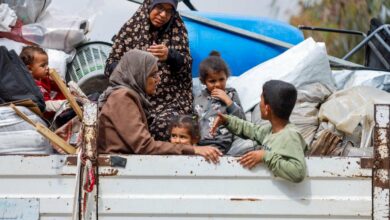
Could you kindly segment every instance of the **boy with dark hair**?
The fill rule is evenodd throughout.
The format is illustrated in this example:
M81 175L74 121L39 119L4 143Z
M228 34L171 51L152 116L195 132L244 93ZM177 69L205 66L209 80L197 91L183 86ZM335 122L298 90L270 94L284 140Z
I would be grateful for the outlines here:
M262 149L249 152L238 159L241 165L250 169L260 162L264 162L274 175L293 182L299 182L303 180L306 174L306 166L304 156L304 152L307 148L306 142L293 124L288 121L295 104L297 97L297 90L292 84L277 80L269 80L263 86L263 92L261 96L260 107L261 118L270 121L271 125L257 125L229 115L219 114L210 132L213 134L216 129L221 125L225 125L227 129L234 134L244 138L248 138L255 141L262 146Z

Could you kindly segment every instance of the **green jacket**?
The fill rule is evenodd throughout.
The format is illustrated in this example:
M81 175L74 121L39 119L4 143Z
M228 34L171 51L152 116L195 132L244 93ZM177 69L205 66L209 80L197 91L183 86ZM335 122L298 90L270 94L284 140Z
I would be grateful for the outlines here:
M304 157L304 152L307 148L307 144L295 126L291 123L287 124L285 128L278 132L273 134L271 125L256 125L252 123L233 116L225 115L227 118L227 123L226 127L234 134L244 138L253 140L262 146L265 151L263 159L264 162L273 173L273 174L277 176L293 182L299 182L303 180L306 175L306 165Z

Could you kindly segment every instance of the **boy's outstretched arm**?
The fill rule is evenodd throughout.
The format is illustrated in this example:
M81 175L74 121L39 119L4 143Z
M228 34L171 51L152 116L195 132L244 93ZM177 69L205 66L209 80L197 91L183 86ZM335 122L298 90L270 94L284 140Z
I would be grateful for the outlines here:
M225 125L227 121L226 120L226 116L220 112L218 112L218 114L214 121L214 123L212 127L211 128L209 133L213 136L217 135L216 134L217 128L222 125Z
M250 139L257 142L258 144L262 144L264 138L268 131L266 126L257 125L234 116L227 115L220 113L217 114L219 115L215 118L214 123L210 130L210 134L214 136L216 131L219 126L223 125L232 133L242 138L249 139Z

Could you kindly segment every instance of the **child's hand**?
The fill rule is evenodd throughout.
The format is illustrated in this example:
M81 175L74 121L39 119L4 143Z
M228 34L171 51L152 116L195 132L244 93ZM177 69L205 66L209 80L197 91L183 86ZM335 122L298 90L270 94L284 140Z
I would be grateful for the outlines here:
M209 132L211 136L215 136L216 134L217 128L222 125L226 123L226 118L222 113L218 112L218 114L216 118L214 119L214 123L212 127L211 127Z
M238 159L238 162L244 167L250 169L257 165L258 163L262 162L264 155L265 151L263 150L255 150L257 151L252 151L247 153Z
M200 147L198 146L194 146L195 155L199 155L204 157L208 163L209 162L211 161L215 164L219 162L219 157L223 155L220 150L214 147L210 146L204 146Z
M149 52L153 55L157 57L160 61L164 61L167 60L169 51L166 45L162 44L153 44L146 50Z
M228 96L224 90L218 89L217 88L212 90L211 95L212 97L217 98L221 100L223 102L228 106L230 106L233 102L229 96Z

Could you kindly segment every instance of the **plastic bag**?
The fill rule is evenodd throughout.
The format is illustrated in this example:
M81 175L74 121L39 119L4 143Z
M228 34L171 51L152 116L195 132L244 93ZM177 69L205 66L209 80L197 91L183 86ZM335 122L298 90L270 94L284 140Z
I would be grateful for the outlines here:
M70 52L74 49L76 45L82 42L86 39L85 35L88 29L88 20L80 17L72 16L62 15L58 12L47 12L37 23L25 25L22 28L22 34L25 39L32 42L36 43L45 48L55 49L62 50L66 52Z
M390 104L390 94L381 90L371 87L359 86L344 90L339 91L330 96L326 102L321 107L319 113L319 118L324 121L329 121L335 125L337 129L348 134L352 134L356 127L360 124L362 127L362 135L360 147L369 147L370 142L374 125L374 104Z
M22 20L24 24L26 24L35 23L44 12L51 2L51 0L16 0L18 1L12 0L1 0L0 2L8 4L16 13L17 17Z
M6 4L0 4L0 31L5 31L7 32L11 31L11 26L14 26L16 22L17 18L17 17L14 11Z

